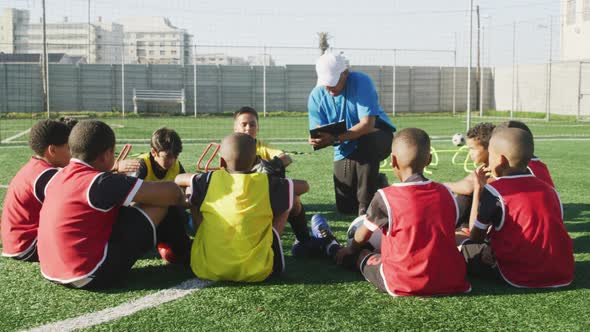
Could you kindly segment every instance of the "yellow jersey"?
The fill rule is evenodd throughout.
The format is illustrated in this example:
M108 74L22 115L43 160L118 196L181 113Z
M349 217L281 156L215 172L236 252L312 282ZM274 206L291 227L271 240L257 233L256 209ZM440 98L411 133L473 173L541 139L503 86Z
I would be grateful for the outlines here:
M175 163L171 168L167 170L165 175L163 178L159 178L155 175L154 170L149 153L139 155L139 159L143 160L146 166L147 170L147 174L143 181L174 181L177 175L179 175L181 170L178 158Z
M270 197L269 178L268 174L254 173L230 173L225 170L220 170L202 175L208 177L208 186L200 207L203 218L193 242L191 253L191 268L197 277L204 279L253 282L264 281L272 272L274 254L272 248L272 232L273 210Z
M282 150L273 148L259 139L256 139L256 154L265 160L271 160L275 157L277 157L284 153Z

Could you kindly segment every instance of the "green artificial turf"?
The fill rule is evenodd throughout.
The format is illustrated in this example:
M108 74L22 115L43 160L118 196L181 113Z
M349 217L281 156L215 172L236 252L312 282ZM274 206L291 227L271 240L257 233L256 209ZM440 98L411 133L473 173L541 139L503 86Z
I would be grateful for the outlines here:
M471 278L473 290L469 295L429 298L395 298L379 293L358 274L341 269L328 260L317 259L309 260L293 258L289 253L294 238L288 226L284 235L283 246L286 254L287 274L282 278L259 284L218 283L180 299L121 319L93 327L88 330L145 330L154 331L233 330L348 330L367 331L393 329L398 330L588 330L590 326L587 316L590 303L590 197L588 193L587 162L590 158L590 141L544 140L540 138L552 136L590 136L590 124L571 122L531 122L530 126L537 138L536 154L548 164L564 205L566 226L574 241L576 264L576 279L570 287L558 290L526 290L513 288L497 282ZM46 282L40 275L37 264L15 262L8 259L0 259L0 331L20 330L111 307L172 286L192 277L190 270L166 265L151 252L136 264L130 275L117 288L102 293L69 289ZM289 167L288 176L307 180L311 186L310 192L301 198L309 215L320 212L327 217L337 237L344 240L348 224L355 218L335 212L332 182L332 151L328 149L312 152L307 144L279 142L275 145L293 153L294 164ZM205 137L218 140L231 129L231 118L212 118L181 121L177 118L151 118L127 120L105 119L109 123L124 122L124 128L116 128L118 138L148 139L151 131L164 124L178 129L183 138L187 135L196 139L200 133L207 133ZM448 139L434 141L433 146L438 150L454 149L449 140L453 133L463 131L465 123L453 117L401 117L394 120L400 127L416 126L426 129L431 135ZM272 117L261 121L261 136L270 141L283 137L305 140L307 127L305 117L281 118ZM31 155L27 147L0 145L0 184L6 184ZM439 181L457 180L466 175L461 165L451 166L452 153L441 153L438 166L430 168L432 179ZM196 160L207 144L187 141L180 159L188 171L195 171ZM24 121L21 125L25 130L32 123L22 120L0 120L0 130ZM147 151L148 145L135 143L132 153ZM394 175L386 167L385 171L391 182ZM0 198L4 197L6 189L0 189Z

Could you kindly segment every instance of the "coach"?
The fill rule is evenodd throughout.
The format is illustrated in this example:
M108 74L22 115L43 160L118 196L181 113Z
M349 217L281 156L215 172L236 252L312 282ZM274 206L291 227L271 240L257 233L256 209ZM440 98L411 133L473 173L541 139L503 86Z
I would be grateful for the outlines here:
M316 71L318 77L317 86L311 91L308 102L309 129L345 120L347 132L335 136L324 133L318 138L309 138L309 144L316 148L322 148L330 145L334 145L334 183L337 209L341 212L364 214L379 186L379 166L381 161L389 156L395 127L379 105L378 96L373 83L369 76L363 73L348 71L344 56L326 53L317 60Z

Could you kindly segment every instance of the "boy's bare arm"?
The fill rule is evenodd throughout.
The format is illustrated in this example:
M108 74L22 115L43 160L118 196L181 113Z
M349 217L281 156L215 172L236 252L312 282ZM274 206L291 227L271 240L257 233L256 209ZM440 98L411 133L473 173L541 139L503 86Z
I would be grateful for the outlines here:
M460 195L470 195L472 194L474 190L473 185L473 173L471 173L461 180L456 182L451 182L443 183L450 188L453 193Z
M295 195L299 196L308 192L310 188L310 187L307 181L303 180L301 180L293 179L294 193Z
M191 185L191 181L195 173L184 173L176 176L175 181L176 184L181 187L188 187Z
M184 205L185 203L185 196L182 190L176 183L169 181L165 181L163 182L143 182L133 199L134 202L161 207Z
M479 211L480 202L483 189L487 181L487 177L485 169L483 166L480 166L472 173L473 185L474 188L473 195L472 205L469 222L470 235L470 239L475 242L480 243L484 241L487 234L487 227L483 229L475 225Z

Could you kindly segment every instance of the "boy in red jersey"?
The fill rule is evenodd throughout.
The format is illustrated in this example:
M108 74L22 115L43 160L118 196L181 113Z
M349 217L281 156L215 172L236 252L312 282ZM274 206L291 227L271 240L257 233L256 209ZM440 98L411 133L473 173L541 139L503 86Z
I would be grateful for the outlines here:
M164 225L165 216L169 206L184 205L184 194L174 182L145 182L140 179L110 172L114 165L115 135L108 125L99 121L82 121L75 126L69 137L69 146L73 157L68 165L57 173L47 185L45 199L40 215L38 246L41 273L48 280L73 288L109 288L129 271L137 259L156 244L156 227ZM187 234L178 234L179 238Z
M6 196L2 213L1 227L2 243L2 256L25 261L37 261L37 233L39 225L39 215L45 196L45 187L48 182L58 170L59 167L65 167L71 158L67 139L72 128L62 121L48 120L43 120L36 123L31 129L29 136L29 145L35 154L19 171L11 181Z
M450 190L445 186L427 179L423 175L423 170L431 161L429 136L422 129L408 128L402 130L395 135L392 146L392 166L400 182L378 191L368 209L365 221L356 231L352 243L347 247L341 248L337 245L328 245L327 253L335 256L337 263L354 264L361 272L365 278L380 290L394 296L426 296L443 295L468 292L472 289L465 277L466 273L465 264L455 245L455 227L458 216L458 207ZM361 250L375 231L382 232L381 254L371 252L365 249Z
M531 173L551 186L555 187L554 183L550 174L548 167L537 157L533 155L528 165L528 169ZM500 128L518 128L527 131L532 137L533 135L529 127L523 122L514 120L509 121L505 122L497 126Z
M574 273L573 245L563 222L563 209L558 195L554 188L530 173L527 168L534 151L533 137L527 132L517 128L499 128L494 131L489 148L489 169L496 181L488 183L485 168L480 166L475 172L474 192L471 218L474 225L471 231L470 239L460 246L468 266L468 272L475 275L499 277L512 286L534 288L557 287L567 286L573 281ZM485 243L488 238L490 243Z

